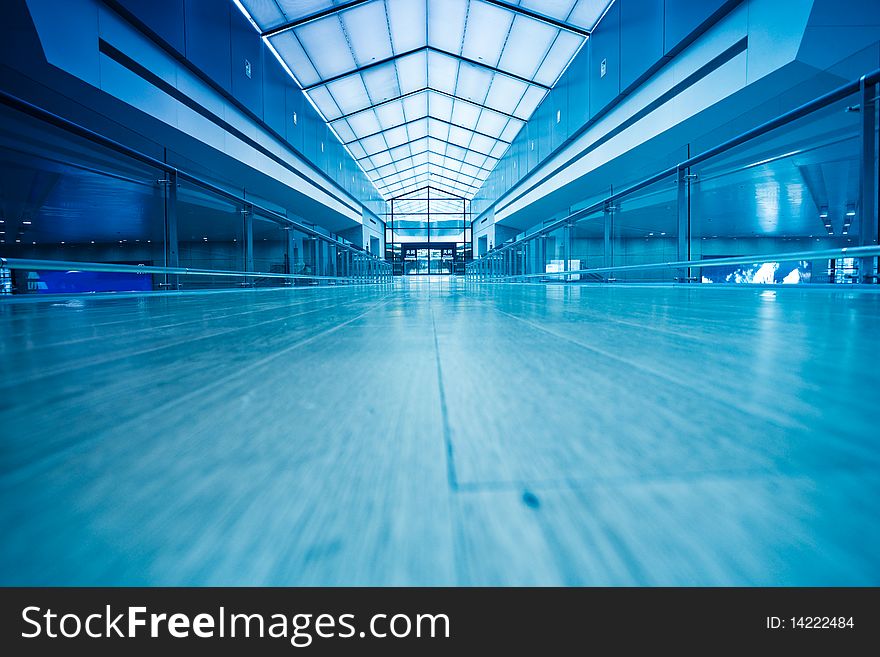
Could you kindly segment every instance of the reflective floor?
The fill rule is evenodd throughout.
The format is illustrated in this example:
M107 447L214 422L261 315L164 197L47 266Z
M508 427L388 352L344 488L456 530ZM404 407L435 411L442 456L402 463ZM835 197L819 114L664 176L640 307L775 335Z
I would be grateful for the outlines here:
M397 281L394 288L336 287L0 303L0 584L163 585L831 585L880 584L880 404L880 294L842 290L468 284L447 278Z

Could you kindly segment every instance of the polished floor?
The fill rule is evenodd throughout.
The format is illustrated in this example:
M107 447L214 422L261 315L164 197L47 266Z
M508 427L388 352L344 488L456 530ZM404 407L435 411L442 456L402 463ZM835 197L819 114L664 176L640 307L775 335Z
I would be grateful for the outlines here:
M495 285L424 279L375 288L351 287L9 301L0 303L0 584L169 585L880 585L880 294L845 289Z

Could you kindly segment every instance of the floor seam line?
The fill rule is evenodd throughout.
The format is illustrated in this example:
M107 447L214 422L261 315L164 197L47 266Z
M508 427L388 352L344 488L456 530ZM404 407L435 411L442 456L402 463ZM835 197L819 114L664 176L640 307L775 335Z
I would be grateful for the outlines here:
M431 315L437 371L442 427L447 459L447 476L450 487L454 491L458 491L458 484L454 458L454 447L452 443L446 400L439 349L439 343L433 309L432 307Z

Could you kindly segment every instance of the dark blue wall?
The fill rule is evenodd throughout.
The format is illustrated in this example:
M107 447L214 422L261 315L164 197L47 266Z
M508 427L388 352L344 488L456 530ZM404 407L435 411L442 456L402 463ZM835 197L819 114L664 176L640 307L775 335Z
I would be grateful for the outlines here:
M708 19L725 4L727 0L665 0L664 26L665 30L664 52L668 53L673 50L704 22Z
M184 0L117 0L118 4L135 16L149 28L178 52L183 54L185 50L185 21Z
M231 91L231 40L217 37L230 32L230 13L231 3L218 0L187 0L185 4L185 54L189 60L227 91Z
M260 37L249 22L239 11L230 12L231 20L231 55L232 93L239 101L259 117L263 117L263 85L262 72L263 66L261 52L263 48ZM250 67L249 75L247 69L248 63Z
M664 0L617 0L620 7L620 90L625 90L654 65L663 56L664 16Z
M591 116L595 115L607 106L620 92L620 1L613 4L591 35L588 45L591 54L589 75ZM604 76L602 68L603 61L605 65Z

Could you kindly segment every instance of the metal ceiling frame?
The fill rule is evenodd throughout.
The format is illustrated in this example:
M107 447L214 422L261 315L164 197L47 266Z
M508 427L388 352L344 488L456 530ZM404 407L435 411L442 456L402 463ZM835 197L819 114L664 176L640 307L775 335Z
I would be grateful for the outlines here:
M532 10L500 0L480 0L486 3L511 12L549 25L558 29L564 30L585 38L589 37L592 31L575 26L565 21L561 21ZM269 30L261 32L262 37L271 37L296 28L314 21L334 15L367 3L373 0L350 0L350 1L283 24Z
M303 86L302 90L307 92L319 87L328 85L340 80L360 74L368 70L391 63L398 59L424 52L434 52L486 70L495 74L502 75L516 80L528 85L541 88L546 91L550 91L551 87L510 72L505 71L484 63L430 45L426 45L376 61L359 67L347 72L339 74L310 85ZM543 64L543 59L537 68Z
M334 123L341 120L346 120L353 116L402 99L426 92L432 92L484 109L488 109L509 119L518 121L524 124L527 120L497 109L487 105L482 104L430 86L426 86L407 93L392 97L379 102L329 120L328 123Z
M446 158L470 166L474 167L491 175L492 169L487 169L487 168L472 164L458 158L453 157L449 155L445 155L433 150L429 149L412 155L410 157L424 153L436 155L436 156ZM369 169L363 169L367 173L374 172L381 168L396 163L393 161L387 164L376 167L373 167ZM491 158L490 159L496 160L499 158Z
M454 174L463 175L476 180L478 179L468 174L464 174L460 171L455 170L440 164L435 164L427 161L419 164L415 164L404 169L373 179L376 183L396 175L400 175L421 167L434 167L439 168Z
M261 32L262 38L269 38L317 20L331 16L367 3L374 0L351 0L342 4L330 7L293 21L288 22L266 31Z
M359 162L379 154L389 152L396 149L413 144L422 140L433 139L440 141L444 141L430 135L426 135L415 139L411 139L398 145L370 153L368 153L364 156L356 159ZM474 153L483 157L495 159L501 159L493 157L489 154L466 147L463 147L456 144L450 144L457 148ZM424 151L419 151L420 153Z
M452 191L433 183L427 184L422 184L418 183L411 185L398 193L396 196L388 199L389 202L399 199L401 196L405 196L429 187L436 190L450 195L451 197L460 198L465 202L470 203L470 201L467 197L463 196L464 192L462 190Z
M447 176L437 173L436 176L443 179L448 180L453 183L461 185L466 187L475 189L479 189L479 187L466 183L462 181L456 180ZM424 174L415 174L394 183L387 185L382 186L387 188L392 186L396 184L403 184L407 181L417 178L423 175L433 175L427 172Z
M420 121L430 120L434 120L452 127L458 128L489 139L505 144L509 146L512 142L491 135L450 121L433 116L427 115L418 118L405 121L390 128L384 128L380 130L355 139L342 142L346 146L357 143L364 140L381 135L386 132L411 125Z

